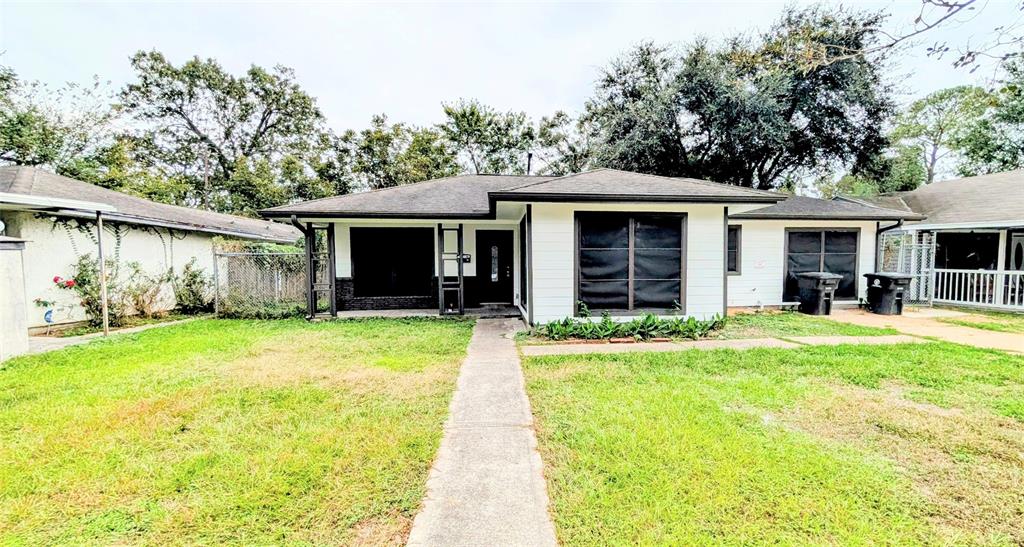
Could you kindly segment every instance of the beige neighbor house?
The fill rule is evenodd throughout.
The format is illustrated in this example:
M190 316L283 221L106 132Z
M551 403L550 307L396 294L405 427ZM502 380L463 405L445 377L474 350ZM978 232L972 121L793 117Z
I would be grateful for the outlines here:
M876 234L882 228L925 217L912 211L890 209L869 204L798 197L694 179L660 177L604 168L564 177L466 175L288 205L263 211L267 218L288 219L306 233L307 241L325 241L325 246L307 246L312 275L310 279L310 314L331 314L346 310L419 309L443 314L502 309L534 324L579 315L584 304L595 316L605 311L621 319L648 312L708 319L733 307L789 305L795 303L795 273L826 270L843 276L836 298L853 304L867 295L863 273L876 270Z
M157 276L170 270L178 272L192 260L209 275L213 266L214 238L218 236L248 240L292 244L302 235L295 228L284 224L158 203L114 191L31 167L0 167L0 220L4 225L3 236L24 240L23 259L27 325L31 329L46 327L45 308L36 305L35 300L57 301L57 305L50 315L54 324L76 322L86 318L71 293L54 288L54 277L69 278L72 274L72 266L82 254L97 256L96 213L101 213L105 222L104 241L107 257L115 258L122 264L137 262L145 274ZM173 293L168 289L162 295L159 306L168 309L174 306Z
M927 218L907 222L892 233L904 236L899 241L903 249L892 268L915 276L910 292L916 299L926 302L1024 312L1024 169L937 182L907 192L896 193L870 198L844 197L838 199L854 203L884 207L921 215Z

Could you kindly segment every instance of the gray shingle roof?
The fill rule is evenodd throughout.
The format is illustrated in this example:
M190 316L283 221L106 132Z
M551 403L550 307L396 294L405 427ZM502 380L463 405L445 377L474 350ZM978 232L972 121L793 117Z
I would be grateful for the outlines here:
M702 201L715 202L761 202L772 203L784 199L784 195L726 184L687 178L664 177L611 169L599 169L578 174L541 181L493 193L492 198L499 200L540 201L663 201L686 202Z
M922 219L924 216L911 212L888 209L845 200L827 200L809 197L797 196L792 196L778 204L741 213L730 215L730 218L743 219L806 219L859 220L877 220Z
M85 201L107 204L116 208L118 212L105 214L109 219L137 224L165 226L186 230L228 235L243 238L288 243L294 242L301 235L294 227L279 223L159 203L107 189L98 186L31 167L15 166L0 167L0 192Z
M912 210L900 196L896 195L860 196L850 196L840 195L836 199L844 201L848 201L861 204L889 209L908 212L912 212Z
M266 217L284 217L292 215L330 217L460 218L487 217L491 213L488 193L533 182L549 180L551 177L495 175L464 175L431 180L389 188L325 198L272 208L260 212Z
M970 223L975 224L1017 222L1024 221L1024 169L1000 173L936 182L911 191L897 194L912 210L924 214L927 218L926 224L955 224Z

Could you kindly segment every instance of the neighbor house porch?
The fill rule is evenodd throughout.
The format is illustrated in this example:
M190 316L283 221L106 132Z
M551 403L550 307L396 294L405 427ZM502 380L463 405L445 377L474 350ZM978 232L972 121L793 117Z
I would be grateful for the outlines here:
M947 229L931 231L934 244L934 266L931 273L933 280L932 303L947 304L1018 311L1024 311L1024 228L1010 228Z

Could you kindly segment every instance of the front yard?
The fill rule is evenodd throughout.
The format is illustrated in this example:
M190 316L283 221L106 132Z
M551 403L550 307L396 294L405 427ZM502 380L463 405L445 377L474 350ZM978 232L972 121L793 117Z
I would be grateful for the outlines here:
M524 364L559 539L566 544L887 544L954 543L1021 544L1024 536L1024 357L942 343L887 346L828 346L793 349L725 350L527 358Z
M458 368L473 328L470 321L374 320L312 324L299 320L270 322L201 320L4 363L0 376L0 544L122 544L215 543L276 544L402 543L423 494L427 473L438 446Z

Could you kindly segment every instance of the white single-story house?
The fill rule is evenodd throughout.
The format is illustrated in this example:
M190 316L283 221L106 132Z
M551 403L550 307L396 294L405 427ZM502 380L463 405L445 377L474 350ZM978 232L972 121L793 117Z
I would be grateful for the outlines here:
M584 304L594 316L606 311L620 318L650 312L661 315L680 314L705 319L724 314L729 307L780 306L795 304L795 273L825 270L843 275L836 299L854 303L867 294L863 273L875 271L877 230L903 221L924 219L920 214L859 203L799 197L694 179L662 177L608 169L600 169L563 177L484 175L465 175L287 205L262 211L267 218L289 219L307 235L307 242L325 241L327 245L306 248L310 264L310 312L332 314L340 310L433 309L443 314L501 307L512 310L533 324L579 315Z
M938 303L1024 311L1024 169L937 182L910 191L865 198L842 196L841 200L920 214L924 219L906 222L899 230L908 236L914 250L905 254L897 267L915 276L914 292L921 293L922 299Z
M97 256L96 213L102 214L105 223L104 240L106 255L122 264L137 262L146 274L158 276L171 270L178 272L192 260L209 275L213 267L214 238L218 236L230 238L281 243L295 243L301 235L294 227L284 224L159 203L114 191L32 167L0 166L0 221L5 225L0 235L25 240L24 259L25 299L27 303L27 324L30 329L45 327L44 308L36 304L36 300L59 302L51 318L54 324L77 322L86 318L71 293L56 289L53 277L71 278L73 265L82 254ZM174 305L173 298L164 298L161 305L167 309Z

